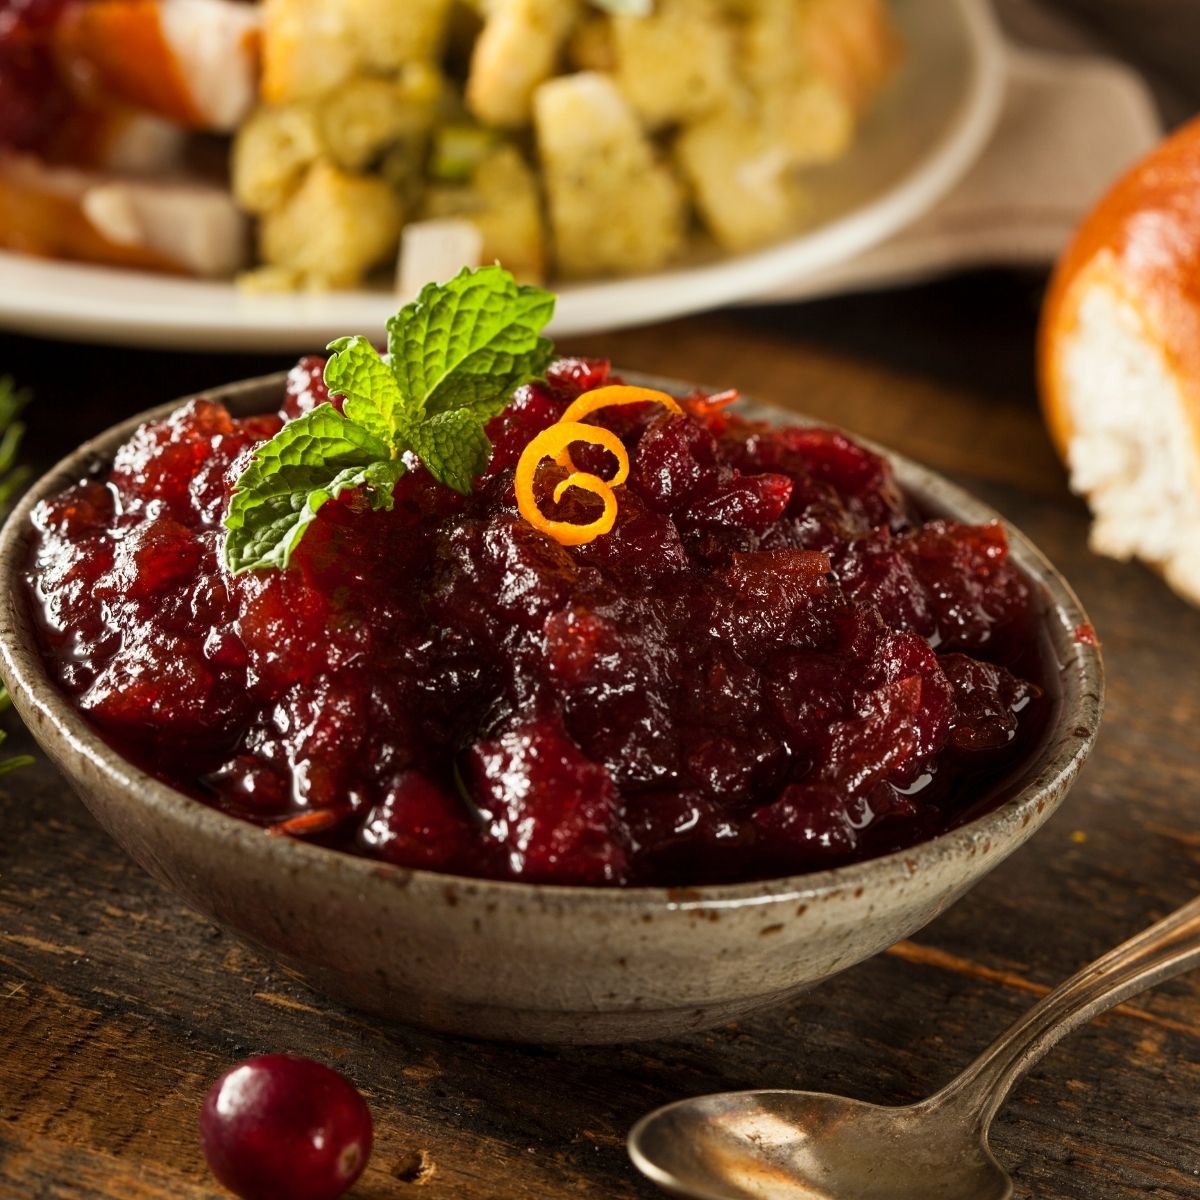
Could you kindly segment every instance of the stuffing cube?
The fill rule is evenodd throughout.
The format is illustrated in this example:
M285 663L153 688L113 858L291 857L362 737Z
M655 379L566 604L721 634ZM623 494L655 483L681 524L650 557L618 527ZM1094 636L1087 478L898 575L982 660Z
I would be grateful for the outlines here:
M883 0L808 0L798 9L798 47L802 61L833 84L856 111L862 111L890 74L900 56L900 42Z
M612 33L617 81L646 127L654 129L694 120L729 102L735 88L733 27L723 18L713 0L660 0L651 16L614 15Z
M719 0L727 16L737 27L737 71L742 81L752 90L764 89L795 75L798 65L799 11L808 0Z
M269 104L320 96L356 75L364 73L394 72L411 63L431 61L439 56L449 17L450 0L263 0L261 95Z
M763 128L770 140L784 147L790 165L797 167L836 160L849 151L857 124L854 110L843 94L826 79L812 74L783 80L762 92L759 104Z
M611 77L598 73L585 72L545 82L534 95L534 120L559 274L570 277L657 270L678 254L683 245L686 215L685 194L671 167L661 162L643 131L632 108Z
M731 108L686 128L676 141L674 153L692 189L695 203L705 225L724 249L743 252L775 239L793 227L802 208L802 198L793 175L787 146L768 137L754 110Z
M425 203L425 215L430 218L462 218L473 224L482 236L480 262L498 261L523 282L542 282L546 268L546 242L540 193L535 175L517 149L511 145L502 145L487 153L473 171L468 184L459 186L434 186L429 189Z
M378 71L394 71L408 64L439 59L446 38L452 0L324 0L343 11L361 62L365 67Z
M614 44L612 22L609 16L597 13L585 17L576 25L568 39L565 50L565 56L569 69L576 70L612 72L616 70L616 57Z
M324 154L325 144L314 105L303 103L260 107L240 129L234 141L231 166L232 188L236 201L243 210L261 215L279 207L298 185L308 167Z
M347 170L362 170L377 160L386 149L397 142L426 134L434 123L443 88L441 75L428 64L414 64L396 77L358 77L350 80L326 96L317 106L324 142L335 162Z
M479 120L486 124L502 127L520 127L529 124L534 90L554 73L558 66L564 43L579 14L578 0L490 0L484 25L474 46L466 89L466 107Z
M344 172L322 160L311 167L296 190L281 206L264 216L260 230L260 249L266 265L295 272L309 288L351 287L361 282L367 271L394 256L402 222L400 207L392 189L383 181Z
M415 298L425 285L432 282L441 283L454 277L464 268L475 269L483 263L483 238L478 228L468 220L457 218L438 218L407 223L402 231L400 254L397 272L397 293L407 299Z
M319 96L353 75L359 67L358 56L337 0L263 0L261 96L268 104L278 104Z

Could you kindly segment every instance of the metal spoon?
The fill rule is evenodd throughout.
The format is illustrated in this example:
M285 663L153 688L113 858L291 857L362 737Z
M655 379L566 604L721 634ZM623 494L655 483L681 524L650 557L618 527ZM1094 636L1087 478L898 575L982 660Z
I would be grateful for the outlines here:
M883 1107L831 1095L787 1090L764 1090L722 1093L674 1103L648 1114L631 1131L627 1145L634 1164L654 1182L670 1192L697 1200L1008 1200L1013 1190L1010 1176L995 1160L987 1142L990 1124L1015 1081L1065 1035L1133 995L1200 964L1200 901L1199 897L1088 966L1044 998L951 1083L927 1100L905 1107Z

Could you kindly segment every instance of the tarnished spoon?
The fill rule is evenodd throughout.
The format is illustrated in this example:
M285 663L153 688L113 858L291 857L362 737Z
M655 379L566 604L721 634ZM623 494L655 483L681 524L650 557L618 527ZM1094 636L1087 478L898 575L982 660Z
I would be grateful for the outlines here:
M1200 964L1200 897L1088 966L1043 999L983 1053L963 1074L929 1099L907 1107L884 1107L826 1094L784 1090L728 1092L678 1102L649 1113L631 1131L627 1145L634 1164L665 1190L696 1200L1009 1200L1013 1184L988 1147L989 1125L1016 1080L1066 1034L1133 995Z

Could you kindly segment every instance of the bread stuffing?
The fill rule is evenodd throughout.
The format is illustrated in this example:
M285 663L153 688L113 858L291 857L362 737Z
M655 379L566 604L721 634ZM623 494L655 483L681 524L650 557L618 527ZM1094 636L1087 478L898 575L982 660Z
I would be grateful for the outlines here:
M143 269L235 275L251 290L390 287L428 271L447 278L465 264L451 259L458 249L479 247L485 262L497 260L524 280L591 279L653 272L697 255L754 250L801 230L807 210L804 170L847 154L862 120L900 60L900 43L885 0L109 0L61 0L53 19L14 17L0 35L20 42L22 102L0 114L0 156L22 163L20 188L9 165L8 207L28 195L28 170L49 172L56 181L34 237L29 216L0 229L0 247ZM62 171L97 173L117 187L155 185L224 192L234 220L207 200L203 254L117 245L75 202L62 199ZM401 243L405 222L466 222L475 233L409 239ZM419 258L404 266L405 246Z

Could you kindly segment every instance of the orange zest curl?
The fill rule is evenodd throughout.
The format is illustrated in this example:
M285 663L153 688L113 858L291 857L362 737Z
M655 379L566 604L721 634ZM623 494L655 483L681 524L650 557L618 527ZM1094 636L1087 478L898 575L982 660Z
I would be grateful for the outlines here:
M608 429L583 423L583 418L603 408L636 403L658 403L672 413L679 414L683 411L674 399L662 391L632 386L614 385L597 389L581 396L567 408L558 422L544 430L529 442L518 461L514 482L519 511L527 522L562 545L584 545L611 531L615 524L618 508L614 489L628 480L630 468L629 455L619 437ZM597 519L585 525L548 518L539 509L535 491L537 468L546 457L571 473L554 488L553 499L557 504L571 487L588 492L601 500L604 510ZM612 454L619 466L609 481L578 469L571 458L570 446L578 441L598 446Z
M563 413L559 421L577 421L603 408L639 403L658 403L672 413L681 414L682 410L677 401L665 392L631 385L609 385L585 393L575 400Z
M615 523L618 508L613 488L629 477L629 456L619 438L609 430L573 421L560 421L538 434L525 448L517 465L514 483L520 514L532 525L565 546L585 544L610 531ZM576 487L598 497L605 505L601 516L591 523L582 525L547 518L538 507L534 486L537 469L544 458L552 458L556 463L573 472L556 486L553 499L558 503L569 488ZM618 470L612 481L606 481L593 474L577 470L570 458L569 445L581 441L600 446L617 457Z

